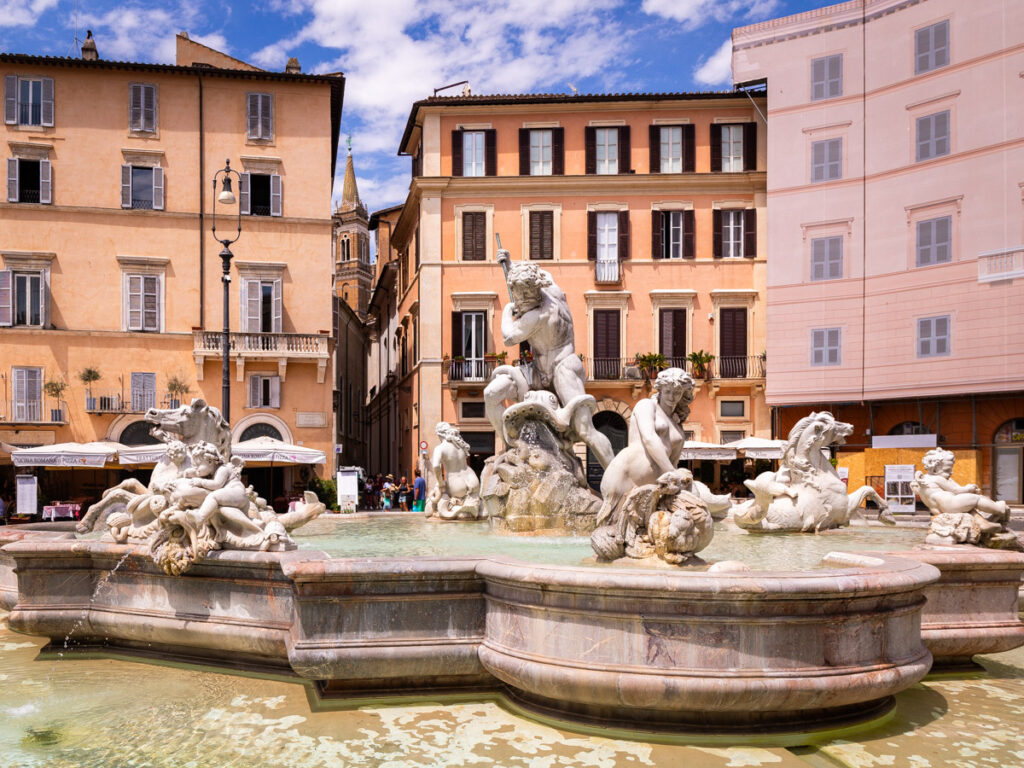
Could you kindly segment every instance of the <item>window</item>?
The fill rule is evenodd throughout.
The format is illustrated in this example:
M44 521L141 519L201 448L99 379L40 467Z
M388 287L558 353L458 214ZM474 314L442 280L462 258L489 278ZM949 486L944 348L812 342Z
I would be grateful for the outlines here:
M0 326L16 326L39 327L45 326L48 312L48 294L46 273L39 271L24 271L0 270Z
M757 213L755 209L740 210L715 208L713 212L713 250L712 254L714 258L756 258L757 246Z
M683 168L683 160L682 137L683 129L681 125L660 128L660 173L681 173Z
M156 275L132 274L126 274L124 278L125 302L125 328L130 331L147 331L158 332L160 328L160 277Z
M52 199L51 164L48 160L34 160L22 158L7 158L8 202L51 204Z
M273 140L273 95L264 93L248 93L247 98L247 124L248 128L247 135L249 139L262 140Z
M949 22L946 20L915 31L915 74L921 74L945 66L949 64Z
M12 367L13 400L13 418L15 422L37 422L42 420L42 368Z
M839 179L842 177L842 138L835 138L812 143L812 159L811 182L820 182Z
M622 374L620 316L620 309L593 309L593 350L594 354L593 369L590 376L594 379L622 379Z
M888 435L923 435L932 434L931 430L919 422L913 421L905 421L896 425L888 431Z
M248 408L280 408L280 387L281 381L280 376L272 375L254 374L249 377Z
M843 253L843 239L840 235L831 237L815 238L811 240L811 279L814 281L840 279L843 275L842 257Z
M553 234L554 212L547 209L547 211L529 211L529 258L536 260L548 260L553 259Z
M596 264L598 281L614 281L618 279L618 212L599 212L597 216L597 251Z
M619 133L618 128L599 128L594 131L595 135L596 169L596 174L619 174L619 162L618 155Z
M950 352L950 316L946 315L918 319L917 348L917 356L921 358L925 357L948 356Z
M654 210L652 221L652 257L656 259L677 259L684 258L691 259L695 257L694 248L694 212L690 210L663 211Z
M735 442L745 438L745 431L741 430L722 430L720 436L721 444L725 444Z
M128 165L122 165L121 182L121 202L122 208L145 210L164 210L164 175L162 167L143 167Z
M811 100L817 100L835 98L842 95L842 53L829 56L813 59L811 63Z
M917 162L947 155L950 151L950 112L946 110L935 114L922 117L916 120L916 158Z
M282 279L242 279L241 326L246 333L281 333L283 316Z
M130 131L149 132L156 132L156 86L151 84L132 83L130 87L129 122Z
M916 233L917 238L916 247L916 263L918 267L951 262L951 216L941 217L917 222Z
M659 353L664 355L669 366L686 369L686 324L687 310L683 308L660 308L659 313Z
M752 123L712 124L711 129L710 140L711 168L712 172L736 172L756 170L757 160L757 125Z
M679 125L650 125L649 130L649 150L650 154L649 173L686 173L695 171L695 127L691 124Z
M481 419L486 418L485 403L481 401L472 401L470 402L462 402L461 407L461 415L462 419Z
M552 130L530 130L530 175L552 175Z
M721 307L719 311L719 349L718 370L720 378L747 378L747 355L748 345L747 330L747 307Z
M721 400L720 403L720 418L740 418L745 417L745 401L741 400Z
M143 412L156 407L156 373L132 372L130 380L131 388L131 411L136 412Z
M5 103L4 116L5 124L18 124L28 126L44 126L49 127L54 125L54 82L52 78L44 77L19 78L15 75L6 75L4 94Z
M482 261L486 259L486 247L487 243L486 230L486 212L463 212L462 217L462 260L467 261Z
M841 364L841 328L821 328L812 330L811 366L828 366Z
M486 175L485 160L485 131L462 131L463 159L463 176L476 177Z
M265 216L282 216L282 182L280 174L242 173L240 177L239 205L242 214Z
M744 170L743 163L743 125L722 125L721 130L722 165L720 169L724 172L735 172Z
M737 258L743 256L743 211L737 210L722 211L722 255L726 258Z
M453 346L453 358L462 358L462 360L453 359L453 377L457 380L483 380L487 374L484 356L486 348L486 321L484 312L473 311L455 313L453 332L453 341L458 343Z

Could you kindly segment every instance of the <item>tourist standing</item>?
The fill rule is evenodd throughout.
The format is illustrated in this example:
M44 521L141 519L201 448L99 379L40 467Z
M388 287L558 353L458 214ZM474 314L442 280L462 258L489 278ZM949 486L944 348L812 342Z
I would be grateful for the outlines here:
M411 491L412 490L408 483L406 476L402 476L397 489L398 501L400 507L402 511L409 511L409 503Z
M415 477L413 485L414 496L413 503L413 511L423 512L425 508L426 488L426 483L420 470L416 469L414 472Z
M392 508L392 498L395 487L394 484L394 478L392 474L389 474L385 477L381 492L381 506L384 511L390 511Z

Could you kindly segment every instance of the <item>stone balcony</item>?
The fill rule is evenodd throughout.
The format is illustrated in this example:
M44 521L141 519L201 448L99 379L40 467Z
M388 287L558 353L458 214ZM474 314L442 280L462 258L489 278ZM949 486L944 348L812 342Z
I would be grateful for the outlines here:
M978 279L980 283L1001 281L1024 277L1024 245L999 250L978 253Z
M236 380L241 383L244 379L244 371L247 361L277 361L278 375L285 381L288 363L315 363L317 367L317 383L322 384L325 380L329 355L329 335L324 333L312 334L266 333L230 333L230 357L236 367ZM222 333L217 331L193 331L194 347L193 351L197 372L197 380L203 380L204 364L208 358L220 359L222 352Z

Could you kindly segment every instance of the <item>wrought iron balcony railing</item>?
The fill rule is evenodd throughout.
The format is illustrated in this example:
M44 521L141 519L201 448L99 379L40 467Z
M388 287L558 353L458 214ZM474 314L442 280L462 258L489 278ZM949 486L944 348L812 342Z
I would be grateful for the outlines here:
M67 413L64 403L46 396L35 399L25 399L21 400L9 399L0 402L0 422L12 424L62 424L67 422Z
M450 360L448 364L448 382L484 382L489 380L491 374L499 363L494 360L487 360L482 359L456 360Z

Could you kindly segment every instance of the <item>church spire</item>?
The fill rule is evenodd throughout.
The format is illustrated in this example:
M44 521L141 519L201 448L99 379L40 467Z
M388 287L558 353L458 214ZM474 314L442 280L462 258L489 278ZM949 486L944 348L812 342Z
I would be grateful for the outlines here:
M352 156L351 143L351 135L347 139L348 153L347 155L341 203L342 207L356 207L361 203L358 192Z

